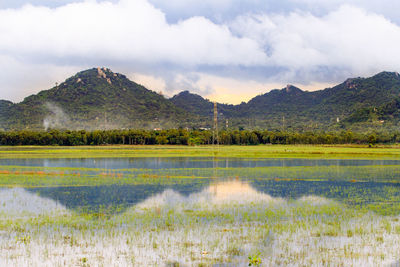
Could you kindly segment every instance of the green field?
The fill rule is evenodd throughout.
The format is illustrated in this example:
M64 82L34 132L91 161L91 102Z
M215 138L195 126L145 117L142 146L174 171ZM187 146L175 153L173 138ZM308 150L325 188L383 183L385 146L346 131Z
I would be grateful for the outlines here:
M113 157L225 157L248 158L341 158L345 159L356 158L360 159L364 158L395 159L400 157L400 145L386 146L378 146L371 148L365 145L319 145L268 145L246 146L163 146L126 146L96 146L92 147L88 146L70 147L40 147L33 146L11 147L0 147L0 158L90 158Z

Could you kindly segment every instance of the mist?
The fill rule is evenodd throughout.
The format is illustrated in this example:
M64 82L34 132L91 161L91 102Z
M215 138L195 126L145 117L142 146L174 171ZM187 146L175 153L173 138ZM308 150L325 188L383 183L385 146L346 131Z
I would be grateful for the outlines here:
M45 106L50 114L45 117L43 121L43 126L46 131L50 128L58 129L61 128L67 128L70 122L70 119L68 115L64 112L62 108L53 103L47 102L46 101Z

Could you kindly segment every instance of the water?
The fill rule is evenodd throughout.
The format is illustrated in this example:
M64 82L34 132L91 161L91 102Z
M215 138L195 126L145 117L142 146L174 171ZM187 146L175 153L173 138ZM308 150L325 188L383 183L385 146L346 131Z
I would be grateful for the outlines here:
M0 165L18 166L47 167L57 167L90 168L113 169L125 169L136 168L145 169L202 168L243 168L266 167L282 167L305 166L357 166L380 165L400 165L400 160L380 160L336 159L292 159L288 158L282 159L259 159L237 158L209 158L211 157L200 158L196 157L150 158L144 158L51 158L36 158L0 159Z
M277 198L294 199L312 195L338 200L348 205L367 206L380 205L394 212L399 211L400 195L400 160L293 159L275 159L185 158L125 158L41 159L0 159L0 165L12 167L14 171L20 166L24 168L34 167L50 172L59 169L67 168L66 173L86 173L89 177L75 178L89 181L89 185L77 186L69 186L62 183L49 185L29 186L26 190L42 197L51 199L63 205L69 209L81 212L100 212L113 213L120 212L166 190L171 190L185 196L200 192L213 185L234 180L239 180L246 183L258 192ZM118 180L112 181L107 184L92 182L91 178L105 172L124 174L129 181L121 184ZM137 178L148 174L155 176L140 182ZM130 181L136 182L131 185Z
M249 260L259 257L265 266L289 265L294 266L332 265L337 266L379 266L397 264L400 245L400 160L272 159L188 158L88 158L82 159L0 159L0 168L0 265L9 266L67 265L72 266L98 265L109 266L175 266L248 266Z

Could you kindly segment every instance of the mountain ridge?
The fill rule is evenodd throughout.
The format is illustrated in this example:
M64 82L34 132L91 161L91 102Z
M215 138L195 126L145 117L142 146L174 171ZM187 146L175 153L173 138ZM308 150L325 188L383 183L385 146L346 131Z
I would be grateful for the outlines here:
M0 99L0 118L2 130L57 128L87 129L136 128L150 129L155 128L202 127L212 127L213 102L186 90L168 98L128 79L125 75L113 72L107 68L92 68L78 73L52 88L27 97L18 103ZM368 78L350 78L335 86L315 91L306 91L289 84L281 89L275 89L254 97L247 102L236 105L218 103L218 114L220 121L229 120L229 127L303 130L351 127L352 123L360 123L359 116L369 108L379 108L389 104L400 95L400 75L396 72L381 72ZM395 128L400 120L395 109L387 118ZM396 102L390 106L397 108Z
M22 128L26 125L33 129L40 129L46 117L59 114L59 112L51 110L53 106L61 109L69 118L70 124L66 127L77 128L104 129L134 127L159 127L159 123L169 127L175 127L174 123L189 117L184 110L179 109L162 96L134 82L127 79L125 75L114 73L106 68L92 68L78 73L52 88L27 97L21 102L10 106L8 114L8 128ZM61 127L66 125L57 125L58 118L54 118L52 127ZM147 125L150 120L155 125Z

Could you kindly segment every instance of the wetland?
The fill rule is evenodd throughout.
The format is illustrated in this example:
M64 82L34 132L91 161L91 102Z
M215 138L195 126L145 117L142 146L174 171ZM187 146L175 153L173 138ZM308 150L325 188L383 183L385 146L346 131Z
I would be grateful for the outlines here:
M353 146L274 146L234 147L111 146L107 147L1 147L0 155L0 265L15 266L63 266L67 265L84 266L249 266L329 266L391 266L399 263L400 245L400 149L396 147L373 148Z

